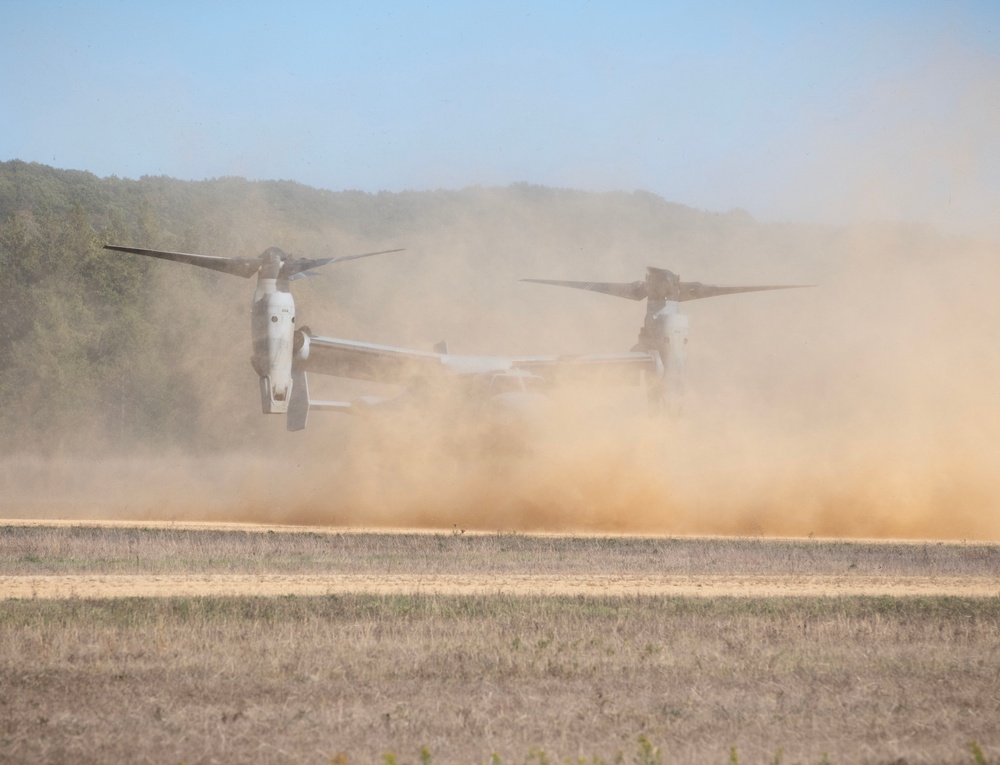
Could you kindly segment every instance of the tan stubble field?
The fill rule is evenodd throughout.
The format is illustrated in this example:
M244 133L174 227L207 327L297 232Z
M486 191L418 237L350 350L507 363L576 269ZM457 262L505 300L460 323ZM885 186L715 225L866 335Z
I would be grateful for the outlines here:
M675 762L780 761L963 762L1000 755L1000 547L990 544L476 534L157 524L66 524L10 522L0 532L0 612L3 620L1 749L7 761L165 761L370 762L392 755L400 762L455 762L601 759Z

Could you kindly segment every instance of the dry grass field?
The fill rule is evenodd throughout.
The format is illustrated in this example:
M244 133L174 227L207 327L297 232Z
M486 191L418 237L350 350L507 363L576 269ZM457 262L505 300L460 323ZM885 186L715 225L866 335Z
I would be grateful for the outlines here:
M1000 759L1000 559L998 545L842 542L809 540L559 537L500 534L275 533L241 530L6 525L0 531L0 678L0 760L7 762L506 762L992 762ZM10 598L11 583L25 577L214 577L257 574L452 577L546 576L571 582L601 575L656 578L823 577L881 582L881 595L675 597L661 594L545 595L509 591L454 596L433 591L269 597L253 593L227 597L85 598ZM974 583L995 595L899 596L897 589L913 578Z
M516 533L467 533L458 529L438 533L339 531L310 527L271 527L246 524L119 524L0 521L0 575L59 574L197 574L254 573L309 574L324 573L489 574L536 573L570 577L592 574L873 576L898 577L983 577L1000 583L1000 544L980 543L801 539L535 535Z

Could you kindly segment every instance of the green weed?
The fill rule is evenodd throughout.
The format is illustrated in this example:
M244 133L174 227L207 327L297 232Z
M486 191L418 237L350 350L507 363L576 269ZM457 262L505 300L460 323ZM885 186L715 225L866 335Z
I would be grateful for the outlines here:
M969 748L976 765L986 765L987 761L984 753L977 741L974 740L969 743Z
M639 751L639 761L641 765L662 765L662 754L659 748L653 745L651 741L644 735L640 735L638 739Z

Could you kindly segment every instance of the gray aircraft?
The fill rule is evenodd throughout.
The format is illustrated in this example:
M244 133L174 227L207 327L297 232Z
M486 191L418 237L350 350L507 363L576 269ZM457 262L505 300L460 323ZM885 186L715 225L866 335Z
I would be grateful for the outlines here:
M452 355L443 342L430 352L314 335L308 327L296 327L295 303L289 289L290 282L313 274L317 267L401 250L397 249L322 259L296 258L273 246L255 258L231 258L110 245L106 249L180 262L248 278L258 275L251 313L252 365L259 377L262 413L286 413L288 431L305 429L310 410L359 413L392 408L411 400L419 405L445 400L469 402L518 411L534 409L550 387L566 382L583 381L607 384L639 384L645 380L651 412L675 411L679 404L688 332L688 317L680 312L680 302L746 292L792 288L805 285L748 286L726 287L681 281L672 271L649 267L644 280L628 283L585 282L527 279L523 281L582 289L634 300L647 300L646 317L636 345L626 353L508 357ZM308 372L404 386L404 393L391 399L366 397L353 401L316 401L309 396L308 376Z
M651 411L677 411L683 392L683 369L686 358L689 324L687 316L680 312L680 303L705 298L751 292L801 288L809 285L723 286L681 281L678 275L666 269L648 267L645 280L626 283L588 282L530 279L521 280L527 282L568 287L601 293L636 301L646 300L645 320L631 353L645 355L651 368L646 376L648 394Z

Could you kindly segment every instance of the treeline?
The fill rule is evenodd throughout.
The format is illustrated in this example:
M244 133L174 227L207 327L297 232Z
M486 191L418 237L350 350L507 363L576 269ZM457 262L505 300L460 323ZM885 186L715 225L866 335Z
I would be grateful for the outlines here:
M539 252L564 252L580 266L580 278L606 273L607 253L634 263L634 278L641 278L642 264L660 263L655 250L678 245L692 256L732 241L748 244L762 231L745 213L709 214L642 192L597 194L519 184L510 187L400 193L318 190L288 181L253 182L233 177L190 183L165 177L107 178L20 161L0 162L0 443L2 450L121 449L168 444L206 448L229 447L253 438L260 421L248 358L248 291L219 288L229 276L171 267L102 250L109 243L226 255L254 255L272 243L303 255L396 245L435 253L417 265L371 266L363 285L357 271L339 270L335 286L323 286L343 321L369 326L396 310L397 327L412 327L415 304L402 294L390 301L383 298L386 268L403 269L410 298L460 286L447 294L485 324L505 326L503 298L490 305L497 283L525 276L559 276L557 257L541 268ZM219 347L236 348L230 356L219 358ZM438 307L438 325L449 325Z
M101 247L108 242L158 241L161 234L149 201L120 195L116 205L109 202L108 185L81 173L59 173L48 168L7 162L0 183L5 216L0 226L0 438L5 452L21 449L53 449L115 443L124 448L138 440L171 435L171 422L181 424L189 418L170 394L161 366L149 342L156 329L148 264L138 259L115 258Z

